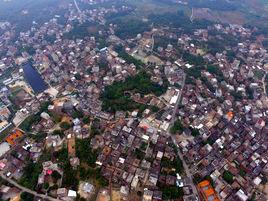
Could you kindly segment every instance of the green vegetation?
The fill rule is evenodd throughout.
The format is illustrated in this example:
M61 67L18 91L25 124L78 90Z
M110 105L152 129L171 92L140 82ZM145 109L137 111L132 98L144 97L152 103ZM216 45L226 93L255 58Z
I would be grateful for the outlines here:
M102 60L98 62L98 65L101 70L105 70L105 71L109 70L109 64L106 60L104 61Z
M200 135L200 133L198 129L190 127L191 133L191 135L195 137Z
M53 153L53 154L57 160L59 165L63 171L62 183L62 187L70 188L76 190L78 185L79 181L77 178L77 170L74 170L70 164L68 157L68 152L67 147L63 147L60 151L56 152ZM62 176L57 173L54 173L53 171L53 175L56 181L56 179L61 177Z
M201 68L199 67L193 67L191 68L185 70L187 71L185 71L187 75L187 76L192 77L196 78L194 79L199 79L201 76Z
M44 39L45 40L49 43L52 43L50 44L54 43L55 39L56 41L56 34L52 34L54 35L46 35Z
M249 99L253 100L254 98L254 91L251 87L250 89L250 86L246 86L245 90L246 88L246 92L248 99Z
M145 32L150 30L150 24L134 18L130 19L126 18L119 18L121 19L112 20L108 22L118 25L117 26L115 30L115 34L122 39L124 39L133 38L137 36L137 34Z
M76 149L77 157L79 157L80 161L83 162L92 167L95 167L95 163L97 159L98 153L98 151L96 150L92 150L90 146L90 141L89 139L85 139L83 140L77 139L76 142Z
M165 171L161 172L167 175L171 175L175 176L177 174L175 173L182 174L184 171L183 164L179 157L177 157L172 160L168 159L170 158L163 157L161 161L161 167L164 169L161 169ZM163 200L179 199L183 197L183 192L182 188L178 188L177 186L168 186L161 183L156 184L163 193ZM172 144L172 146L175 152L177 152L177 148L175 144Z
M89 116L85 116L85 118L84 116L82 120L84 124L89 124L90 122L90 117Z
M176 120L174 124L171 128L170 131L171 134L177 134L183 132L184 127L183 126L183 125L179 119L177 120Z
M100 168L92 168L90 167L86 169L87 168L81 167L79 169L79 177L83 180L95 180L93 181L97 182L98 186L103 187L108 186L108 182L101 174Z
M186 74L186 79L185 84L194 85L196 84L195 78L194 80L191 76L187 75Z
M54 112L48 111L48 113L52 119L55 123L59 123L61 120L61 116Z
M90 133L91 138L97 135L99 135L104 131L100 129L99 124L99 119L94 119L91 126Z
M243 99L243 95L241 91L236 91L238 92L234 91L231 91L230 94L234 97L235 101L241 101Z
M216 89L215 88L207 78L208 77L203 76L200 78L204 85L206 85L206 87L211 91L209 92L215 93Z
M229 62L231 63L235 60L236 56L234 51L230 50L227 50L227 54L226 55Z
M83 112L75 109L73 113L72 114L72 118L77 119L75 118L80 118L78 119L83 118Z
M266 74L265 79L266 91L267 97L268 95L268 74Z
M198 67L194 67L190 68L185 71L187 75L186 84L193 84L195 85L195 79L196 79L200 79L205 86L211 91L209 92L215 93L216 89L215 88L208 79L207 77L203 76L202 75L201 71L204 70L206 70L217 78L218 82L224 81L224 76L222 72L219 68L218 66L213 65L209 65L205 64L205 61L201 59L199 62L199 58L190 56L186 60L189 61L188 59L192 59L190 63L200 66ZM202 65L198 65L198 64L200 61ZM194 79L192 78L196 78Z
M191 64L197 66L202 66L206 64L206 63L202 56L199 56L193 55L188 52L184 52L182 55L183 60L190 63ZM190 69L192 69L191 67Z
M78 74L74 74L76 75L74 76L76 80L81 80L82 78L81 74L77 73Z
M24 173L22 177L19 181L19 184L33 190L37 187L38 179L39 175L42 171L42 163L51 159L51 154L50 150L44 150L42 155L40 157L37 162L33 162L31 159L27 158L26 161L26 165L24 168ZM66 158L65 159L66 161Z
M57 160L60 164L65 163L67 158L68 158L68 151L66 146L65 146L60 150L58 151L53 153L53 154Z
M23 121L19 127L21 129L24 131L28 132L31 131L31 127L32 125L37 123L41 120L40 113L39 113L35 115L32 115L28 117Z
M139 149L135 149L134 154L136 158L140 160L144 159L145 155L146 154Z
M130 91L134 93L139 93L143 96L151 93L156 94L154 95L159 96L164 93L167 89L167 83L162 86L151 81L151 76L145 72L143 71L132 77L128 77L125 82L116 82L111 85L106 87L104 93L102 94L103 108L104 110L113 112L122 110L125 111L132 111L136 109L141 107L141 104L134 102L130 97L125 95L125 92L129 92Z
M246 172L241 168L239 168L239 175L243 177L246 176Z
M216 140L214 139L210 136L204 143L206 144L213 145L214 144Z
M48 184L47 182L43 184L43 188L46 190L48 190L49 186L49 182Z
M148 143L147 143L143 141L140 146L140 148L142 151L146 151L146 150Z
M38 143L43 142L44 138L45 139L47 135L47 133L43 132L36 134L29 134L29 138L30 137L36 141Z
M35 54L35 49L33 47L25 46L23 47L21 47L19 51L20 53L25 52L26 52L31 55Z
M134 64L138 69L143 67L144 65L145 64L141 61L136 59L132 56L125 52L124 47L120 45L119 45L115 47L115 51L117 52L119 57L120 57L126 61L126 63L130 64Z
M217 0L217 3L213 2L215 1L201 0L189 0L189 4L191 7L202 8L208 8L212 10L229 11L233 11L239 8L239 4L238 4L234 1Z
M168 44L170 44L174 46L175 47L177 46L177 42L178 42L176 39L167 37L168 36L160 36L156 35L158 36L154 36L154 51L157 51L157 48L160 47L166 48Z
M22 192L20 196L21 200L22 201L33 201L34 199L34 195L31 194L26 192Z
M31 0L25 0L23 1L0 1L0 17L1 21L8 21L15 24L16 25L15 29L17 33L17 34L22 31L23 32L28 31L32 25L33 20L39 24L42 24L53 18L56 14L61 15L64 19L63 15L66 10L62 7L59 6L63 3L56 0L37 0L39 1ZM22 14L23 9L28 11L28 13L26 14Z
M223 178L227 183L232 184L234 180L232 173L226 170L226 171L223 172Z
M62 130L54 130L52 134L55 135L59 135L60 137L64 137L64 131Z
M218 66L212 65L208 65L207 67L207 71L213 75L216 76L217 80L219 81L223 81L224 80L224 76L223 73Z
M179 173L180 174L184 172L183 164L181 160L178 157L176 158L172 161L169 159L165 157L163 157L161 161L161 166L164 168L171 169L175 169L175 173Z
M207 176L203 177L199 174L197 173L193 175L193 180L195 184L197 184L205 180L208 180L213 187L215 187L214 181L213 180L211 176L209 175L205 175Z
M171 13L157 14L153 14L149 16L149 20L156 25L161 26L168 26L174 28L182 28L182 33L191 33L196 29L207 28L207 26L212 24L213 23L206 20L196 20L193 22L191 22L189 17L182 11L178 11L177 13Z
M96 162L99 150L92 150L90 146L90 139L84 140L86 139L82 140L77 139L76 142L76 147L77 157L81 158L80 159L80 162L83 163L83 166L80 166L78 171L79 173L79 178L83 180L94 180L99 186L103 187L108 185L108 183L106 179L102 176L99 168L97 167L96 166L95 162Z
M175 186L165 186L167 187L163 187L159 189L161 190L163 194L162 193L163 200L170 200L182 198L184 194L183 191L183 189Z
M31 131L31 129L32 125L38 123L41 119L40 115L41 115L42 112L48 112L48 107L51 103L52 102L49 101L41 103L39 112L35 114L31 115L24 120L19 127L21 129L27 132Z
M62 178L60 177L62 177L60 173L57 172L59 171L53 171L51 175L51 176L53 179L55 183L60 179Z
M67 129L71 128L71 124L67 122L63 122L60 124L60 128L64 130L69 130Z
M90 33L90 28L94 27L93 28L95 29L97 25L98 24L91 22L84 22L83 24L75 23L73 29L69 32L64 34L63 37L66 39L82 39L86 37L90 37L91 36Z
M42 164L38 162L39 163L35 163L31 160L30 159L27 163L25 168L24 169L24 173L19 183L24 186L30 189L34 190L37 184L39 175L41 173L42 169Z
M64 159L67 160L61 165L64 172L63 176L62 185L63 187L70 188L74 190L78 190L77 189L79 183L79 180L77 178L77 170L74 170L70 164L69 160Z

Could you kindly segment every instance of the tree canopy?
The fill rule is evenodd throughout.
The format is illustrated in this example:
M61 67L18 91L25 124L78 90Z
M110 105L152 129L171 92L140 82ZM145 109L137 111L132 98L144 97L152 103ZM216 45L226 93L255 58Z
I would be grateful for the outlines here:
M111 85L106 87L104 93L102 94L103 108L104 110L113 112L122 110L125 111L129 110L132 111L140 107L140 104L137 103L133 101L130 97L125 95L125 91L126 92L130 91L134 93L139 93L142 95L146 95L151 93L157 95L155 96L159 96L162 94L167 90L167 86L166 84L162 85L162 86L158 84L151 81L151 76L142 70L141 72L137 74L138 75L132 77L128 77L125 82L116 82Z
M177 120L176 120L173 126L172 126L170 130L171 134L177 134L178 132L182 132L184 128L183 125L179 119Z
M232 184L234 180L232 173L226 170L226 171L223 172L223 178L227 183Z

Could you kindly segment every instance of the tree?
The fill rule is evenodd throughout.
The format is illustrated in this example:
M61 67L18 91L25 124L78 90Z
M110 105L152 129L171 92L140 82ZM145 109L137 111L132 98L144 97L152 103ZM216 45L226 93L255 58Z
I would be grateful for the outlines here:
M198 129L190 127L191 133L191 135L195 137L200 135L200 133Z
M82 78L81 74L77 73L77 75L76 73L74 77L77 79L75 80L81 80Z
M163 157L161 161L161 165L164 169L165 168L172 170L170 169L175 169L175 173L179 173L179 174L183 173L184 170L182 161L178 158L176 158L172 161L165 157Z
M58 159L57 160L61 163L67 162L66 161L66 160L68 157L68 150L66 146L65 146L60 150L58 151L53 153L54 157Z
M31 131L32 128L31 128L33 124L34 124L40 121L41 119L40 114L41 114L40 112L35 115L32 115L26 118L19 127L23 130L26 131Z
M213 188L214 187L215 187L214 181L213 180L211 176L210 175L206 175L203 180L208 180Z
M171 127L170 132L172 134L177 134L178 132L182 132L184 128L180 120L178 120L180 119L176 120L173 126Z
M62 168L64 173L63 175L62 186L68 188L66 187L70 188L75 189L73 190L77 189L78 183L79 183L77 177L76 179L77 173L77 171L73 169L69 161L70 160L65 160L67 161L62 164Z
M232 184L234 180L232 173L226 170L223 172L223 178L227 183Z
M22 201L33 201L34 199L34 195L31 194L26 192L22 192L20 196L21 200Z
M19 183L28 188L33 189L36 187L38 180L39 174L40 174L42 170L42 166L41 163L34 163L31 159L27 164L24 169L24 173Z
M145 155L141 150L136 148L134 154L137 159L142 160L145 156Z
M90 117L89 116L85 116L85 118L84 116L82 120L84 124L89 124L90 122Z
M108 23L112 23L117 25L115 32L116 35L121 38L124 39L132 38L137 36L137 34L142 33L145 31L151 30L150 29L150 24L137 19L120 18L118 19L109 20L111 21Z
M207 68L208 72L216 76L219 81L223 81L224 80L224 76L222 72L218 66L212 65L208 65Z
M44 138L45 139L47 135L47 133L43 132L41 132L35 135L34 134L30 135L28 135L38 143L43 142Z
M61 176L62 177L60 173L57 172L59 171L53 171L51 175L51 176L56 183L60 178L61 180Z
M163 196L163 200L170 200L182 198L184 194L182 188L181 188L174 186L164 186L161 188L160 189L163 193L162 198Z
M141 71L136 75L132 77L128 77L125 82L114 82L113 84L106 87L104 92L101 96L102 102L103 100L103 105L102 105L104 110L114 112L121 110L126 111L132 111L138 108L143 109L144 109L140 104L133 101L130 96L126 95L126 92L130 92L131 91L135 93L139 93L141 96L146 95L151 93L157 96L159 96L164 93L167 89L168 84L165 81L163 85L160 85L151 81L151 76L147 73L145 71Z
M50 111L48 111L48 113L51 117L52 119L55 123L59 123L61 120L61 116L58 114L54 112Z
M43 188L47 190L49 187L49 182L48 184L47 182L43 184Z
M89 166L94 167L95 167L95 163L97 159L98 153L97 155L98 151L96 150L92 150L92 148L90 146L90 140L81 140L77 139L76 142L76 149L77 157L79 158L81 162L84 162L88 164Z
M77 118L82 118L83 116L83 112L76 110L72 113L72 118L76 119Z
M64 132L61 130L54 130L52 134L55 135L60 135L58 136L62 137L64 136Z
M63 122L60 124L60 128L62 128L64 130L69 130L67 129L71 128L71 124L70 124L67 122Z
M100 69L107 70L109 69L109 63L106 61L100 61L98 64Z

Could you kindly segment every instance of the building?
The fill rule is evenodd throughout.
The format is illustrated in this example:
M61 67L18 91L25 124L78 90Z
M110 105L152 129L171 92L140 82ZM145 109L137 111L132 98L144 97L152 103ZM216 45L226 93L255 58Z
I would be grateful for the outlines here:
M23 135L22 131L18 130L16 130L7 137L6 138L5 140L11 145L14 145L16 140L21 137L23 136Z
M4 154L10 150L10 145L6 142L4 142L0 144L0 157L4 155Z
M215 191L211 185L209 181L205 180L203 181L198 184L198 188L200 195L203 199L205 201L220 201L220 198L219 200L218 196Z

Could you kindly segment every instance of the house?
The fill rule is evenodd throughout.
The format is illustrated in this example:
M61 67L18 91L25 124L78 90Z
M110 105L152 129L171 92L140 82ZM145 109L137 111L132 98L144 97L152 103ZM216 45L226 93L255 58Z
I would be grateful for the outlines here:
M219 200L218 196L215 191L212 187L209 181L205 180L201 182L198 185L198 189L201 196L205 201L220 201L220 198Z
M23 135L22 131L18 130L16 130L13 132L7 137L6 138L5 140L11 145L14 145L17 139L23 136Z

